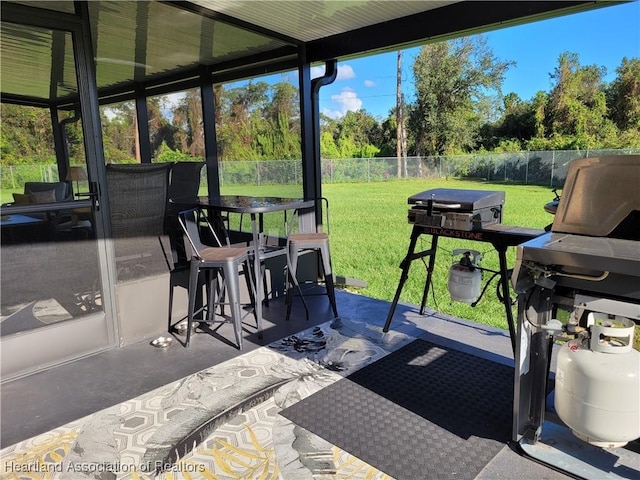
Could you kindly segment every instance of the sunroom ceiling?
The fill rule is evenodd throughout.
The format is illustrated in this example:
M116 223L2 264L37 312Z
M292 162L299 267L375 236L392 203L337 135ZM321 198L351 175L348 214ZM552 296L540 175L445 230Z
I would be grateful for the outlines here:
M197 13L177 8L167 3L155 2L144 2L103 1L88 3L93 34L99 88L104 89L112 88L132 81L141 81L180 76L181 71L194 75L198 66L203 65L218 71L223 71L237 65L256 65L271 59L295 58L297 49L289 43L254 31L202 16Z
M133 97L136 89L170 89L173 82L194 82L204 71L216 81L227 81L296 68L302 61L317 62L376 53L587 9L613 3L586 1L551 1L545 2L509 1L497 2L436 0L430 1L404 0L291 0L285 1L257 0L129 1L91 1L87 3L94 46L97 82L101 98ZM73 63L73 53L70 35L21 24L23 20L34 18L41 10L54 11L61 16L74 14L74 1L2 1L1 55L0 82L2 100L38 105L62 105L74 103L77 93ZM18 8L31 8L26 13Z
M263 1L258 8L251 8L256 4L255 0L193 0L193 3L228 16L281 33L302 42L307 42L373 25L435 9L455 3L460 0L402 1L335 0L325 1L292 0L286 1Z

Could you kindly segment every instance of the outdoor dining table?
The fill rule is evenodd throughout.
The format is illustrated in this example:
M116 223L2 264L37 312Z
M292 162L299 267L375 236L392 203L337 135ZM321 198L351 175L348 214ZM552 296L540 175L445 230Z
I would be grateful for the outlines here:
M259 339L262 338L262 308L263 280L261 272L261 261L277 254L287 253L280 247L280 252L276 253L265 244L263 228L263 214L280 211L294 211L313 208L316 203L312 200L306 200L299 198L269 197L258 197L238 195L218 195L216 196L182 197L169 199L171 203L185 209L191 208L202 207L216 213L226 213L249 214L251 220L252 242L251 248L254 255L253 265L255 282L255 313Z

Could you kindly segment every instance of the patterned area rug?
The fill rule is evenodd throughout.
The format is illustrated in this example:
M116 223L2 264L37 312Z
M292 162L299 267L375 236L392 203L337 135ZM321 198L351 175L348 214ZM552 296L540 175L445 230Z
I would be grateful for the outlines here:
M460 351L444 348L422 340L416 341L306 398L281 412L283 416L382 471L398 479L434 479L443 478L474 479L482 469L510 440L513 390L513 369Z
M102 480L129 479L301 479L324 478L389 479L388 475L293 423L279 414L283 410L411 342L415 338L396 332L381 333L382 327L342 318L302 332L197 373L138 397L6 448L0 451L0 478L58 479L67 480L98 479Z

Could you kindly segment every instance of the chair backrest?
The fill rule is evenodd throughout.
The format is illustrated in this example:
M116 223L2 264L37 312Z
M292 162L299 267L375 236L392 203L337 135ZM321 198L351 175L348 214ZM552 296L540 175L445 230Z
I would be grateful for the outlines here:
M315 203L321 202L321 214L325 217L326 221L323 220L321 223L320 228L316 227L319 232L324 232L328 235L330 231L330 227L329 225L330 221L329 214L329 203L327 197L321 197L316 199ZM287 219L287 224L285 228L287 236L292 233L296 230L296 223L298 223L298 218L300 213L297 209L289 222ZM305 211L309 211L306 208Z
M201 236L200 230L203 226L208 229L213 238L217 244L216 246L221 247L222 245L218 236L209 221L199 208L195 208L185 211L181 211L178 215L178 221L183 232L186 237L194 255L199 257L202 250L211 246L204 243Z
M170 163L158 164L107 164L106 169L106 175L113 234L115 238L162 235L163 231L166 207L169 177Z
M199 191L201 180L201 172L205 162L176 162L171 168L167 196L165 226L165 234L174 235L177 228L177 215L182 207L175 205L170 202L171 198L190 197L196 197Z
M322 197L319 199L321 203L324 202L324 210L326 218L326 222L321 223L324 226L326 226L326 233L329 234L330 232L330 226L329 207L329 203L327 198L326 197Z
M42 194L46 194L47 192L51 192L55 202L60 202L69 200L72 198L69 186L66 182L25 182L24 189L24 193L28 195L35 195L37 200L37 195ZM49 201L34 201L31 203L50 203Z
M168 199L180 197L193 197L197 196L199 190L201 179L201 172L205 162L176 162L171 168L168 195Z

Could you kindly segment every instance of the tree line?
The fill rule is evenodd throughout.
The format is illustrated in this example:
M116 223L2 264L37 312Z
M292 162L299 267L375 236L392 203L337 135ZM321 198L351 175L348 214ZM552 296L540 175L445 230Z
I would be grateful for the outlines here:
M577 53L565 52L560 55L554 71L550 72L551 90L540 91L530 100L521 99L516 93L502 94L504 75L514 62L497 59L482 35L422 46L412 66L415 97L391 109L385 119L377 119L365 110L349 111L340 119L321 115L321 155L325 158L352 158L393 157L400 151L409 156L433 156L485 152L629 148L640 147L640 58L624 58L616 69L614 80L606 82L606 68L595 65L581 65ZM298 89L284 78L275 84L255 79L238 86L216 85L213 90L216 109L216 140L219 159L223 161L297 159L301 158L299 99ZM151 147L154 161L165 161L204 156L202 111L198 89L183 92L178 101L170 101L167 96L147 98ZM3 104L0 147L2 165L55 162L49 110ZM107 161L117 163L140 161L134 101L101 108L104 149ZM72 161L83 158L80 122L66 122L67 145ZM406 144L399 150L398 137ZM398 135L398 117L403 131Z

